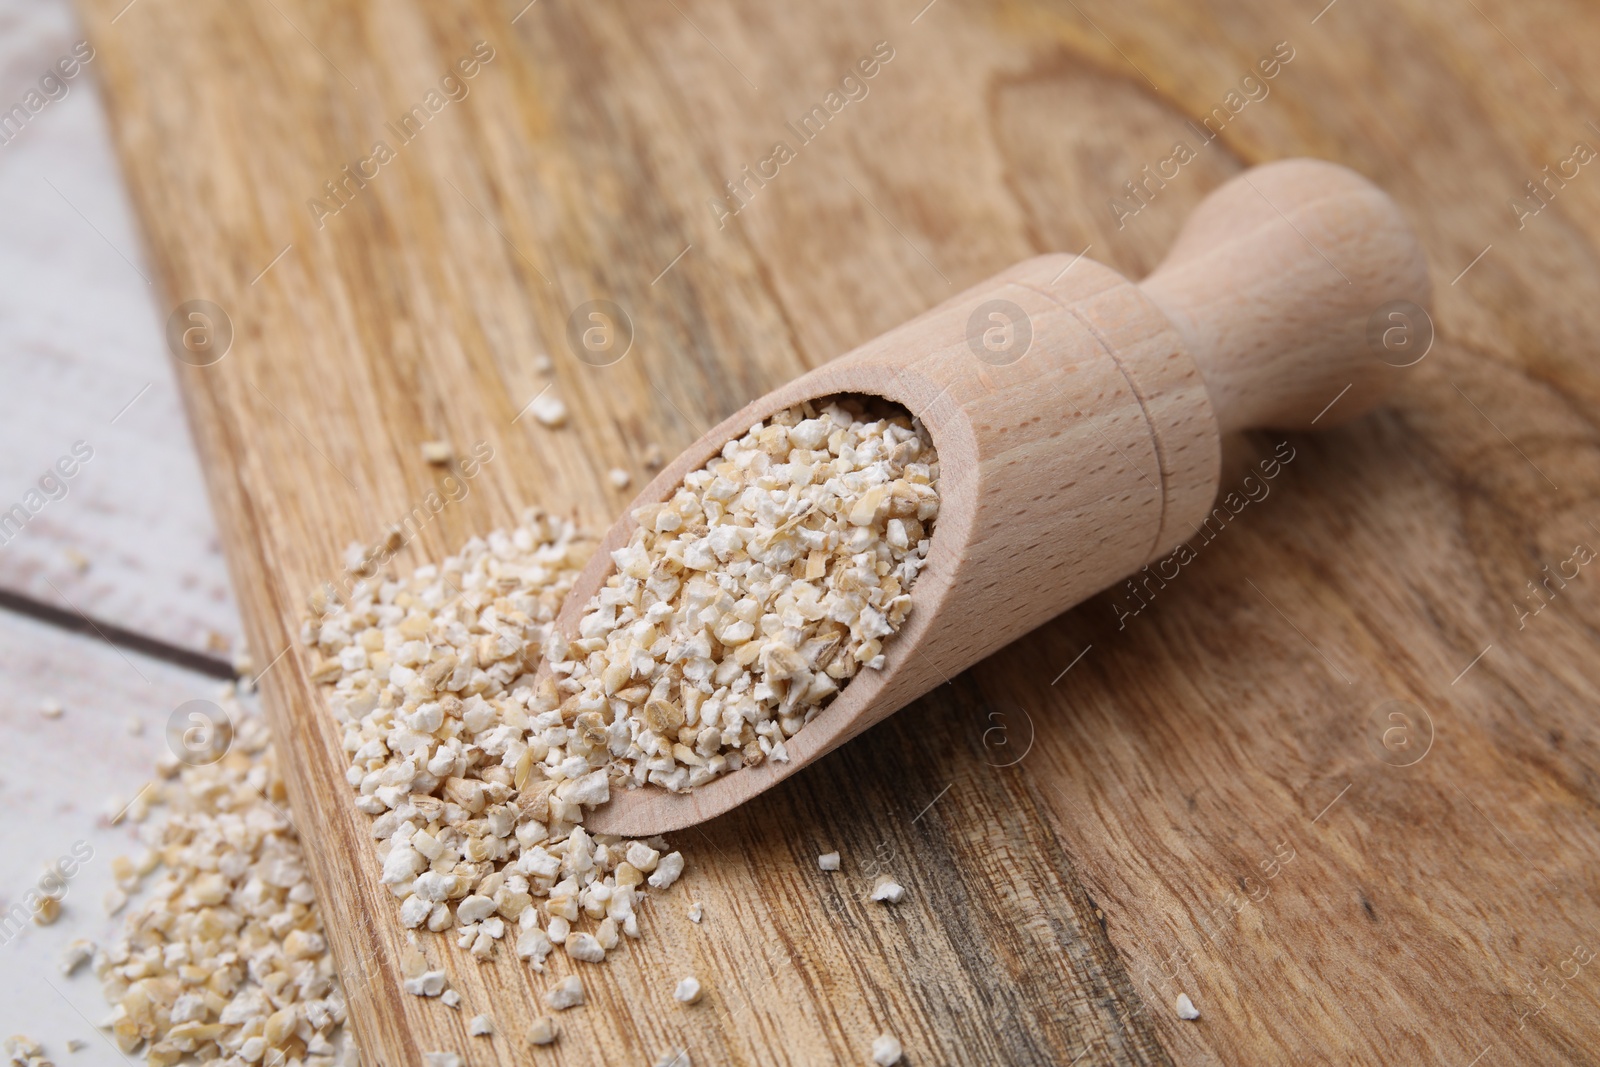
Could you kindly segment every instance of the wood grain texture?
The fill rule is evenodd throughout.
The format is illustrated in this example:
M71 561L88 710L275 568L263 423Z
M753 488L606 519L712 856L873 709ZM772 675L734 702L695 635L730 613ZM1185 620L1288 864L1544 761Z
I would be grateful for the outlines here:
M15 207L0 215L0 398L0 601L23 598L73 618L87 617L225 664L238 636L237 610L230 595L219 543L162 337L154 294L95 88L96 61L92 59L20 128L15 118L0 130L0 197ZM25 98L82 37L65 0L59 3L0 4L0 99L5 110ZM91 461L68 465L73 477L39 485L77 441L93 451ZM24 523L6 514L21 504Z
M235 351L212 368L179 368L255 647L285 650L306 592L337 575L343 545L374 539L436 480L416 450L430 437L497 449L467 498L428 522L397 564L410 567L537 502L603 527L625 500L597 475L655 441L671 453L752 398L1032 253L1083 251L1134 278L1154 268L1189 208L1243 162L1306 154L1345 162L1397 197L1434 263L1439 338L1382 411L1327 436L1235 440L1223 459L1223 502L1244 500L1170 577L1111 592L1045 626L687 844L692 873L647 919L651 937L587 977L591 1006L570 1016L550 1062L641 1061L687 1045L695 1062L860 1062L877 1030L898 1032L917 1062L1258 1062L1595 1062L1596 971L1555 977L1597 946L1596 578L1585 568L1519 630L1524 585L1600 539L1595 508L1598 186L1584 167L1520 230L1507 201L1584 139L1597 75L1582 53L1600 18L1580 5L1364 5L1174 4L758 8L533 5L235 6L144 0L111 25L121 3L95 1L86 19L102 58L115 131L165 293L220 302L236 324ZM467 1044L460 1015L396 995L394 908L373 885L363 822L350 808L326 715L292 652L266 678L270 710L303 755L291 778L366 1041L381 1064L414 1063L421 1048L464 1047L473 1062L526 1062L508 1038ZM305 205L482 39L496 58L320 230ZM721 227L708 205L883 39L895 57ZM594 298L621 304L635 329L627 358L594 368L565 347L568 315ZM471 1006L512 1018L544 983L505 963L479 969L433 941ZM1181 138L1196 155L1134 212L1107 204ZM516 414L545 384L533 357L548 352L573 425L551 432ZM881 854L913 891L899 911L865 908L865 863ZM1226 95L1284 40L1293 54L1236 114ZM698 1015L670 1002L670 985L692 966L714 989ZM825 845L847 853L845 878L823 881L810 860ZM1169 1007L1181 988L1204 1013L1186 1024ZM709 917L691 928L679 907L698 895ZM1223 107L1216 141L1195 133Z
M1392 199L1355 173L1324 161L1297 159L1251 168L1223 185L1197 207L1159 268L1137 285L1084 255L1033 256L746 405L691 444L626 506L576 581L555 624L576 640L583 616L617 570L612 554L634 538L637 509L669 500L690 473L715 460L727 444L781 412L838 395L865 394L898 403L923 425L940 456L940 517L916 591L918 612L899 633L889 665L854 680L822 717L786 746L788 758L715 779L688 793L651 788L623 790L586 823L602 832L637 838L678 830L715 817L784 780L968 667L1088 598L1207 533L1218 491L1220 429L1332 427L1365 414L1394 385L1410 354L1385 345L1427 319L1430 287L1423 251ZM1381 325L1376 345L1368 335L1375 308Z
M1188 219L1166 259L1139 287L1173 322L1202 373L1222 434L1254 429L1302 430L1329 429L1365 414L1394 388L1414 353L1405 351L1405 335L1428 321L1431 293L1428 264L1411 226L1388 195L1348 169L1317 160L1288 160L1243 172L1208 196Z
M624 791L592 816L590 824L604 832L641 837L687 827L728 810L789 777L963 670L1153 558L1170 506L1190 525L1213 496L1218 457L1216 425L1199 372L1173 328L1130 282L1098 263L1057 254L1025 260L881 336L754 401L700 438L663 470L628 508L670 497L685 476L715 458L725 444L778 411L838 394L867 394L896 402L915 415L939 450L940 507L936 530L915 589L916 609L896 638L887 667L856 676L818 719L786 744L788 757L716 779L687 794L652 788ZM610 551L626 544L638 526L626 509L575 583L556 624L576 638L583 611L615 570ZM1010 350L977 357L968 343L974 319L989 329L989 307L1012 329ZM1173 368L1173 404L1154 415L1139 387ZM1176 478L1159 446L1163 436L1184 438L1196 461Z

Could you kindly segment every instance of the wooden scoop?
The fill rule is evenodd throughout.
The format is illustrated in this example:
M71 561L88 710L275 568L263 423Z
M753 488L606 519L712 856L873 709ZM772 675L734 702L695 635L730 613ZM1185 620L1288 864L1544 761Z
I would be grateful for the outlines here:
M1353 171L1322 161L1293 160L1252 168L1213 192L1193 213L1163 264L1138 286L1091 259L1058 254L1032 257L748 405L693 444L651 482L608 533L563 606L556 623L569 635L613 568L610 552L630 540L634 508L669 497L688 475L759 421L803 401L850 393L881 396L918 416L939 452L941 505L926 566L912 590L913 609L903 630L885 641L886 667L861 672L786 745L789 759L729 773L682 795L651 787L619 790L585 820L591 830L637 837L679 829L719 815L781 781L986 656L1195 535L1209 517L1218 486L1221 433L1251 428L1304 429L1347 421L1371 407L1397 377L1395 351L1430 337L1428 270L1420 243L1391 199Z

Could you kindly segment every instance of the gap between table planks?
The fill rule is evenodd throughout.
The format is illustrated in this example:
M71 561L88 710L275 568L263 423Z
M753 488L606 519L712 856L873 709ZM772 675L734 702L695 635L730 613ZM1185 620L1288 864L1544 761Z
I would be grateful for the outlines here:
M1241 163L1306 153L1353 165L1392 192L1416 221L1435 268L1439 338L1385 411L1325 437L1295 437L1286 473L1122 627L1112 592L1041 629L745 810L680 839L693 865L680 888L651 902L646 939L584 974L590 1006L564 1015L551 1062L640 1061L686 1046L695 1062L861 1062L878 1031L897 1033L913 1062L1087 1062L1592 1062L1600 980L1591 970L1529 992L1597 943L1596 600L1587 573L1520 631L1513 607L1540 569L1599 539L1595 500L1595 188L1578 178L1520 232L1505 201L1580 138L1595 76L1577 49L1600 15L1571 3L1543 12L1418 0L1392 7L1136 4L1050 11L1021 4L730 9L701 5L322 5L86 4L120 151L167 300L214 299L233 317L235 349L215 367L179 369L253 645L268 659L289 648L309 589L337 576L344 544L374 539L433 484L420 441L491 442L496 459L397 561L409 568L537 503L600 528L625 501L602 477L656 442L669 452L751 397L1037 250L1082 250L1136 277L1151 268L1190 206ZM378 1064L417 1062L423 1049L458 1048L474 1063L526 1061L518 1039L537 992L575 965L558 957L542 979L509 960L481 968L435 937L423 942L464 993L464 1015L397 993L397 909L376 884L366 819L351 808L331 720L292 650L264 681L270 714L301 756L289 772L363 1040ZM1107 203L1285 39L1296 55L1258 100L1119 229ZM306 205L481 39L496 58L343 208L317 228ZM722 229L706 204L883 39L896 57ZM627 359L595 369L566 349L567 316L591 298L623 304L637 332ZM548 352L572 425L550 431L516 414L546 383L533 358ZM865 907L865 863L886 860L913 895L897 910ZM1383 742L1387 701L1401 700L1425 756L1408 767ZM1279 443L1265 434L1231 445L1225 489ZM712 994L689 1012L668 994L692 970ZM467 1039L465 1014L494 1013L501 1037ZM814 853L837 846L849 858L832 880L814 871ZM1170 1010L1181 989L1204 1013L1191 1025ZM682 916L696 897L708 907L700 928Z
M0 758L0 800L23 815L0 824L0 912L22 901L48 865L86 843L93 851L68 882L59 920L48 926L7 926L0 956L0 1026L5 1034L25 1033L39 1040L56 1063L67 1060L66 1040L76 1038L89 1044L70 1058L79 1067L120 1067L128 1062L108 1036L93 1025L110 1011L92 967L82 967L70 978L59 973L64 951L72 941L85 937L104 947L115 943L132 908L110 917L102 906L106 892L115 886L111 859L141 854L143 823L118 815L157 778L157 758L168 753L169 716L188 700L216 700L220 681L133 650L113 647L93 633L74 633L0 610L0 725L8 744ZM57 718L40 714L47 700L64 708ZM166 817L165 806L152 806L150 822Z
M0 720L9 746L0 766L0 794L28 813L0 827L0 909L19 900L44 867L84 841L96 852L73 880L60 921L46 928L29 925L3 948L0 1033L32 1033L57 1057L69 1036L89 1043L71 1058L81 1067L111 1067L124 1059L88 1020L106 1014L99 981L84 967L70 981L57 973L64 947L80 936L108 945L124 919L104 915L100 900L113 884L109 858L140 851L137 823L108 821L153 775L168 715L188 698L212 698L228 663L206 631L228 637L239 629L209 508L145 279L119 252L138 260L134 224L90 72L84 80L3 147L0 195L31 208L0 216L0 270L8 279L0 358L7 387L0 425L0 474L14 503L79 436L95 448L94 460L75 475L66 493L0 549ZM79 39L68 3L0 3L0 99L16 100ZM46 700L63 704L59 719L40 715ZM74 566L68 550L84 553L87 570Z
M0 608L41 616L94 635L94 628L140 635L143 648L212 673L226 669L239 632L218 540L166 351L132 212L115 159L95 83L97 63L91 59L56 99L0 144L0 198L19 207L0 216L0 274L6 281L0 326L0 533ZM0 99L15 103L82 38L67 0L0 4ZM10 512L63 456L70 458L75 441L93 452L89 462L67 465L73 476L32 500L37 510L19 530Z

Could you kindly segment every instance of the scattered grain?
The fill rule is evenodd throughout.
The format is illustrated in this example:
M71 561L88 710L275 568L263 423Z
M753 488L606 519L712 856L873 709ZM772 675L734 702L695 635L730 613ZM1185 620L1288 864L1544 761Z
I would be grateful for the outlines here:
M647 880L652 887L663 890L671 886L681 875L685 865L685 860L680 852L672 852L660 859L654 871Z
M553 428L559 428L567 423L568 411L566 406L551 390L547 389L530 402L529 409L535 418L543 425Z
M1200 1017L1200 1013L1186 993L1179 993L1176 999L1175 1006L1178 1016L1185 1020L1195 1020Z
M675 989L673 995L676 1000L685 1004L695 1004L701 999L702 993L701 983L693 976L688 976L679 981Z
M448 464L453 457L453 450L449 443L441 440L433 440L421 443L421 453L424 460L431 465L442 466Z
M838 871L840 868L840 855L837 851L820 854L817 860L820 871Z
M486 1014L479 1014L470 1019L468 1023L468 1036L491 1036L494 1032L493 1020Z
M565 978L547 991L544 998L547 1006L554 1010L565 1010L585 1004L585 996L581 980L574 974Z
M547 1016L541 1016L534 1019L529 1026L526 1037L528 1043L538 1046L546 1046L554 1043L557 1037L557 1030L552 1019Z
M59 965L59 971L64 976L70 977L84 964L92 960L95 950L95 944L88 939L78 938L69 943L64 950Z
M698 924L702 921L704 913L704 908L703 903L697 900L692 903L688 909L688 918L693 922Z
M3 1045L9 1064L13 1067L51 1067L51 1062L46 1058L42 1045L26 1035L16 1034L7 1039Z
M906 889L887 875L880 875L877 880L870 896L871 901L885 902L898 905L906 896Z
M107 903L113 913L159 869L166 868L142 904L125 919L119 940L94 955L94 967L112 1011L104 1024L124 1054L141 1049L150 1067L172 1067L179 1062L282 1063L298 1061L306 1067L355 1067L355 1049L342 1032L346 1008L305 867L303 849L286 813L288 802L264 724L229 695L221 701L234 725L233 744L225 757L205 766L180 766L141 792L166 808L166 818L141 831L151 848L137 861L118 856L111 864L119 883Z
M447 990L447 976L443 970L431 970L403 979L402 985L404 992L423 997L439 997Z
M872 1041L872 1062L879 1067L889 1067L900 1062L903 1056L902 1046L898 1039L888 1034L883 1034Z
M607 474L608 480L613 487L619 490L625 489L631 484L631 476L629 472L621 468L611 468Z
M60 700L53 698L47 698L41 703L40 712L45 718L52 719L56 719L61 717L64 709Z
M606 952L594 935L585 932L573 934L565 939L565 949L568 956L574 959L586 962L596 963L604 961Z

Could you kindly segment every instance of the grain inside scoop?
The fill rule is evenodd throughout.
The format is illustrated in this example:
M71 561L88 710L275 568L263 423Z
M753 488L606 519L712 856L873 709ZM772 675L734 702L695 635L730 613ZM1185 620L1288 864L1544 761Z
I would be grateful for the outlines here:
M1305 429L1347 422L1377 403L1396 375L1367 341L1373 311L1389 304L1425 310L1431 290L1421 245L1390 197L1350 170L1320 161L1292 160L1253 168L1216 190L1196 209L1161 266L1139 285L1088 258L1059 254L1028 259L754 402L706 434L649 483L605 538L567 597L556 626L570 636L614 569L612 553L629 543L638 510L668 498L733 439L790 407L852 394L901 404L925 428L940 459L939 518L906 626L886 644L883 669L861 672L785 746L787 756L715 778L686 793L649 787L619 790L586 821L596 831L637 837L687 827L725 812L777 783L988 655L1191 537L1213 504L1223 433L1252 428Z

